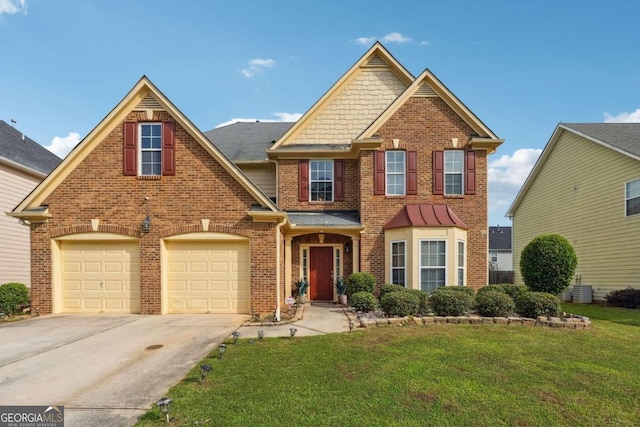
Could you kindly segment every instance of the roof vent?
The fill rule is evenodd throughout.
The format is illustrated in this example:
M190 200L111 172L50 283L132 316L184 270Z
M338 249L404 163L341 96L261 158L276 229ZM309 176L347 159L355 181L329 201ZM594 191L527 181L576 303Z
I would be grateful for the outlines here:
M136 110L164 110L164 109L160 103L150 94L149 94L137 105Z
M438 96L436 92L426 83L423 82L413 95L415 97L436 97Z
M22 133L21 138L22 142L25 142L25 135L26 134Z
M380 56L376 55L374 55L367 63L368 66L386 66L388 65Z

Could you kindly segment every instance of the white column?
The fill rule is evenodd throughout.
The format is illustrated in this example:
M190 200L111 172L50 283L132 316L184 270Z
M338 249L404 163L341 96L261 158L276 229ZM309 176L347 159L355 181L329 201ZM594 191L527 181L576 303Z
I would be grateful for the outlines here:
M352 247L353 261L352 259L353 265L353 273L359 272L360 271L359 267L360 255L360 238L359 236L357 237L352 237Z

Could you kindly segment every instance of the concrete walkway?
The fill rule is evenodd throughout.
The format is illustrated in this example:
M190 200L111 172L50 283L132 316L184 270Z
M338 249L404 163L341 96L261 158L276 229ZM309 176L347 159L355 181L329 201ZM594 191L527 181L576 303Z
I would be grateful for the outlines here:
M307 303L304 307L304 311L300 320L275 325L259 324L248 326L246 324L237 330L241 334L240 338L256 338L259 330L264 330L264 337L283 337L290 336L290 328L296 328L296 336L309 336L336 333L349 332L349 319L341 305L330 303Z

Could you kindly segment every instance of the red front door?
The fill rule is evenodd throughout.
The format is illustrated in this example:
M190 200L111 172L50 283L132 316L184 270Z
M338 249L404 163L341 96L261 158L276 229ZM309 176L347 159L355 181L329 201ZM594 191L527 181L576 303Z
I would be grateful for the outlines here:
M310 247L310 269L310 289L309 293L311 301L329 301L333 300L333 247Z

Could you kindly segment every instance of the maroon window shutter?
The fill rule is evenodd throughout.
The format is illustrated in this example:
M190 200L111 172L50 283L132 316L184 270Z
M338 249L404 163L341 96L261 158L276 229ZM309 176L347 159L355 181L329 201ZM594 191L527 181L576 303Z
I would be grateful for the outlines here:
M468 195L476 194L476 152L473 150L469 150L465 152L465 194L470 194Z
M407 169L406 184L407 188L406 193L408 195L416 195L418 191L417 188L417 151L407 151L407 162L406 171Z
M308 160L299 160L298 164L299 168L299 201L309 201L309 164Z
M175 164L175 122L163 122L162 131L162 175L175 175L176 171Z
M433 151L433 194L438 195L444 195L444 151Z
M378 195L382 195L386 194L385 182L386 166L386 159L384 151L374 151L374 194Z
M137 175L137 124L134 122L124 122L123 143L123 175L128 176L133 176Z
M344 160L335 160L334 163L334 201L344 201L344 173L345 165Z

